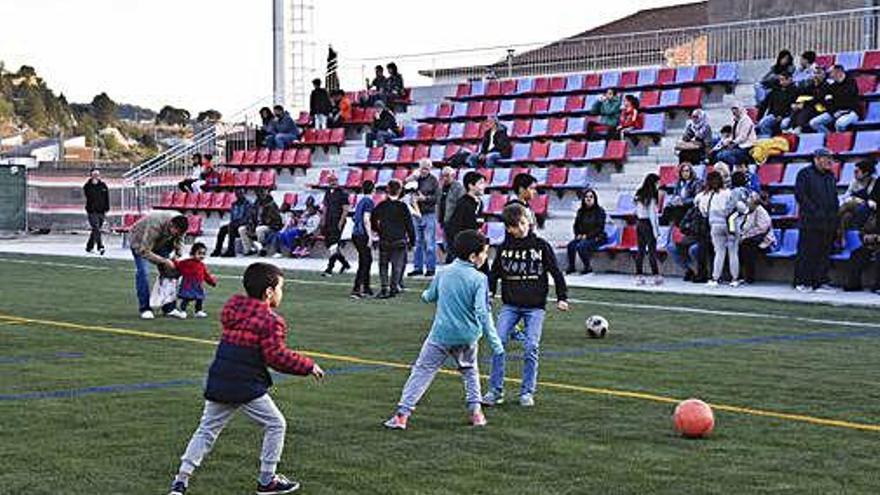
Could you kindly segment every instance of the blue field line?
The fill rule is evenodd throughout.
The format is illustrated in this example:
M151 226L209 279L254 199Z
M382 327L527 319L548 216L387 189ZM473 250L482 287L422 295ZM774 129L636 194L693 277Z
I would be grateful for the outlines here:
M797 343L824 340L837 340L859 338L873 338L880 337L880 329L857 330L834 332L822 332L798 334L788 334L732 338L698 339L680 342L652 343L633 346L624 346L585 348L568 351L541 351L541 358L556 359L582 356L592 354L640 353L657 352L671 352L699 348L758 345L793 342ZM507 360L512 361L522 360L522 354L512 354L508 353ZM487 362L490 360L485 358L482 362Z
M178 379L168 381L125 384L117 384L70 389L19 393L13 394L0 394L0 401L9 401L47 399L61 399L74 398L88 395L135 392L149 390L194 386L200 386L204 385L204 379ZM329 376L362 373L374 371L387 370L387 367L376 365L355 365L343 367L326 369L325 374ZM273 381L282 382L294 377L287 375L273 373Z
M31 361L50 361L68 359L76 359L83 358L86 354L78 352L58 352L50 354L29 355L19 356L0 356L0 365L5 364L18 364Z

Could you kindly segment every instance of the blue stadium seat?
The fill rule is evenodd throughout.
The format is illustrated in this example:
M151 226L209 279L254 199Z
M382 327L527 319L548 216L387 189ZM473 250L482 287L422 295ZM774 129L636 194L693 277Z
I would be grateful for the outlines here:
M445 146L440 144L435 144L430 147L429 158L434 162L444 162Z
M490 245L495 246L502 244L505 238L506 234L504 223L500 222L491 222L486 224L487 226L487 236L489 239Z
M418 134L418 126L414 124L406 124L403 129L403 133L402 137L397 139L404 141L416 139Z
M639 70L638 75L638 87L650 87L654 85L656 81L657 73L657 69L653 68L648 68Z
M549 161L559 161L564 159L566 151L566 142L552 142L549 149L547 158L544 160Z
M458 118L462 118L466 117L468 104L465 102L456 102L453 106L453 111L451 116L453 119Z
M645 114L644 123L643 128L629 132L630 135L634 135L661 136L665 134L665 115L662 113L656 113L652 114Z
M789 229L784 231L781 235L777 234L777 237L780 241L776 250L767 254L768 257L777 258L794 258L797 254L797 248L799 237L799 230L795 229Z
M511 178L511 173L512 169L508 168L495 168L490 186L494 188L503 188L507 187L510 182Z
M736 83L738 79L738 68L736 62L725 62L717 65L716 74L715 78L708 80L709 83L724 83L729 84Z
M847 162L842 166L838 183L838 186L848 187L854 179L855 169L855 162Z
M382 159L383 163L393 163L398 160L400 148L396 146L386 146L383 161ZM340 183L345 183L341 180L340 178Z
M585 118L579 117L571 117L567 119L566 128L566 134L572 136L570 135L575 135L584 134L586 131L586 122Z
M560 114L565 112L566 98L565 96L557 96L550 99L550 105L548 111L549 114Z
M669 108L678 106L680 99L681 89L669 89L661 92L658 106L664 108Z
M583 74L575 74L567 76L566 81L566 92L577 92L581 89L583 82Z
M620 230L616 224L612 223L607 223L605 226L606 239L606 243L599 247L599 250L604 250L611 246L614 246L618 244L620 240Z
M873 130L871 131L862 131L857 133L854 141L853 148L849 152L844 154L851 155L863 155L876 154L879 149L880 151L880 130Z
M600 89L614 88L618 87L620 78L620 71L611 71L602 73Z
M871 102L869 101L865 117L853 126L857 128L874 127L880 124L880 101Z
M615 211L611 213L611 216L616 218L625 217L630 217L635 215L635 203L632 194L626 193L619 194Z
M515 93L517 95L522 95L527 94L531 92L533 87L533 79L527 78L517 80L517 85Z
M595 103L595 102L599 100L600 95L596 94L588 94L590 95L586 95L585 99L584 108L585 110L589 111Z
M424 105L426 106L423 109L422 118L432 118L436 117L438 109L438 105L433 103Z
M590 141L588 144L587 151L584 158L589 161L592 160L601 160L605 153L606 143L605 141Z
M787 157L807 157L812 155L813 151L824 146L826 134L818 133L807 133L805 134L800 134L799 136L797 149L789 152L784 155Z
M786 165L782 180L778 185L778 187L786 187L790 188L795 186L797 175L801 170L812 165L808 163L790 163Z
M563 188L570 189L583 189L589 186L588 173L588 168L584 167L570 167L568 170L568 176Z
M452 141L462 139L464 134L465 123L461 122L451 123L449 132L446 139Z
M499 113L500 116L513 115L515 111L515 100L511 99L503 100L501 102Z
M696 75L696 66L683 66L676 69L676 74L675 83L678 85L683 85L688 84L694 82Z
M530 149L530 143L514 143L513 146L511 158L508 160L500 160L501 162L508 161L522 161L527 160L529 155Z
M529 173L534 177L535 177L539 186L543 186L546 185L549 169L547 168L541 168L535 167L530 169Z
M385 187L393 177L394 169L390 168L383 168L378 171L377 179L376 184L377 187Z
M544 136L548 134L548 119L536 119L532 121L532 125L530 133L527 135L530 137L537 137Z
M841 251L830 256L831 259L837 261L845 261L850 259L852 252L861 247L862 245L858 230L849 230L845 233L844 240L844 244Z
M771 217L779 219L783 218L788 219L792 219L797 217L798 207L794 194L782 194L780 195L775 195L770 198L771 208ZM775 211L779 207L780 211Z
M369 153L369 148L363 147L357 150L356 154L355 163L365 163L368 161Z
M853 51L849 52L843 52L836 55L836 64L842 65L846 71L852 71L861 67L863 52L859 51Z

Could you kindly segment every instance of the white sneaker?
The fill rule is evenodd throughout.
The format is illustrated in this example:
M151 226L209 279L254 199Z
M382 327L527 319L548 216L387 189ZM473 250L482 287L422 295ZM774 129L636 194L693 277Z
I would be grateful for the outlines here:
M280 252L276 252L272 257L276 259L282 258L283 256L284 255Z
M207 318L208 316L208 314L204 311L197 311L194 315L195 318Z
M147 311L143 311L140 315L141 320L152 320L155 318L154 313L150 310L145 310Z
M825 284L823 284L820 286L813 290L818 293L829 294L833 294L837 293L837 290L829 285Z
M529 394L524 394L520 396L520 405L523 407L532 407L536 404L535 403L533 395Z
M735 288L739 287L741 284L742 286L742 282L738 280L734 280L730 282L730 287Z
M187 318L187 313L178 309L175 309L165 314L165 316L169 317L183 320Z
M645 284L646 282L644 277L640 275L638 276L636 276L634 281L635 285L640 286L646 285Z
M813 290L812 288L805 285L798 285L794 288L799 292L806 293L812 292Z
M710 280L706 282L706 286L709 287L716 287L718 286L718 282L715 280Z
M257 241L253 241L253 250L258 252L259 251L263 249L263 245L261 242Z

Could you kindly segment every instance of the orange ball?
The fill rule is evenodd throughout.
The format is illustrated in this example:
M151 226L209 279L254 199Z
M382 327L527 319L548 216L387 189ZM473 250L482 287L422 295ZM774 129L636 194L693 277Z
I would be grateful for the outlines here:
M714 425L714 415L710 406L701 400L692 398L679 403L674 412L673 417L675 429L685 437L694 438L699 438L708 435L713 431Z

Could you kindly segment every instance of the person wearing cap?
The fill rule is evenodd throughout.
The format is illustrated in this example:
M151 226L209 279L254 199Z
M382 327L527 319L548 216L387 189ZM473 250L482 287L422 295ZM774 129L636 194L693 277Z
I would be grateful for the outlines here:
M365 134L366 147L381 146L399 136L399 128L396 118L394 114L383 101L379 100L375 104L377 111L370 131Z
M757 138L754 124L746 112L738 106L732 106L731 111L733 116L732 135L721 143L723 149L717 153L716 157L718 161L722 161L731 166L741 163L747 163L750 159L749 151L754 144Z
M833 172L834 159L828 148L819 148L813 152L813 166L805 168L798 173L795 186L795 195L799 208L799 224L800 229L794 279L795 288L802 292L820 291L827 292L832 290L828 284L829 259L834 241L838 223L837 215L839 206L836 185L837 181Z
M87 213L88 221L90 228L90 235L86 245L86 252L91 253L96 246L99 253L104 256L105 250L101 235L101 229L104 223L106 214L109 210L109 190L107 184L100 179L100 171L96 168L90 169L90 177L83 187L83 191L86 198L86 202L85 209Z
M436 234L438 193L440 188L438 179L431 173L432 163L429 159L420 159L418 171L407 178L406 183L415 183L417 187L414 196L419 215L414 215L413 220L416 236L413 263L413 270L408 276L419 276L424 275L428 277L434 276L436 268Z
M479 153L472 154L468 157L467 161L471 168L476 168L480 163L484 163L486 167L493 167L499 159L506 159L511 157L512 150L509 138L504 127L500 125L497 119L493 117L489 117L488 122L489 126L482 138Z
M347 219L350 208L349 195L339 186L337 177L334 172L328 178L329 189L324 197L320 230L327 248L330 254L327 267L322 275L326 277L331 276L337 260L342 264L340 273L344 272L350 268L350 264L342 253L341 238Z

